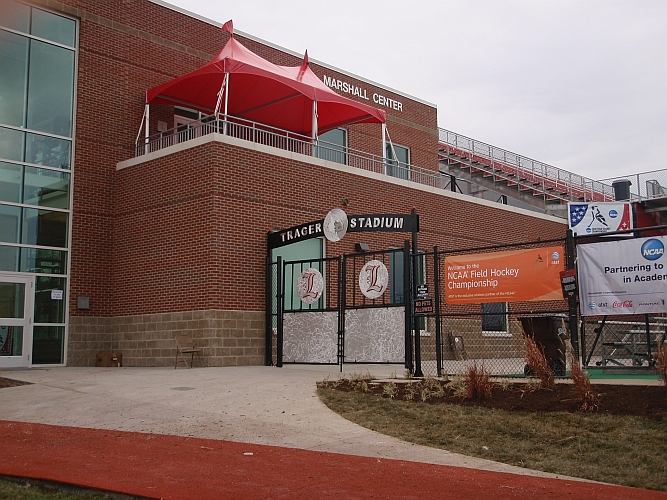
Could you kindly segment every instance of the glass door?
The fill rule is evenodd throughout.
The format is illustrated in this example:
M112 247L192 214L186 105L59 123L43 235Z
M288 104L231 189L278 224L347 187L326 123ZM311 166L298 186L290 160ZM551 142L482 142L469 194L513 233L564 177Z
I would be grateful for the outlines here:
M30 366L30 355L32 347L32 316L33 278L0 274L0 368L17 368Z

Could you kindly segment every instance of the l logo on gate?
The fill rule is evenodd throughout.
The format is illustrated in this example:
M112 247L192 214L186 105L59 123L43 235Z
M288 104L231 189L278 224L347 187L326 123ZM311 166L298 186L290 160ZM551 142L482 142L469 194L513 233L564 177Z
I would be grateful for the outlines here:
M364 265L359 275L359 286L364 296L373 299L380 297L387 290L388 284L388 271L385 265L381 261L375 260L371 260Z

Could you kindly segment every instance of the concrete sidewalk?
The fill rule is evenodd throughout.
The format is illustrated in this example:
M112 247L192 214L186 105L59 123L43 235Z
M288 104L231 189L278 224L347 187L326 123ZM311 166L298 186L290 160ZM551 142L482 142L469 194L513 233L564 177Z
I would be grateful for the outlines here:
M0 371L0 376L30 382L34 384L1 389L0 420L39 423L65 426L141 432L241 442L380 458L386 458L555 478L560 476L534 471L409 443L365 429L344 419L324 406L316 395L316 382L329 378L335 380L340 376L337 366L288 365L282 368L268 367L238 367L181 369L155 368L60 368L17 371ZM350 372L370 373L379 379L404 374L401 365L348 365Z

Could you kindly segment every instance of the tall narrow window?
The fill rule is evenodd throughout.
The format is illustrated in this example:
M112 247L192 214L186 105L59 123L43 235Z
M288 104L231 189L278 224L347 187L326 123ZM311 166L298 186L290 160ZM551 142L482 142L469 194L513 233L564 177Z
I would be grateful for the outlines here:
M386 148L386 157L387 159L386 174L403 179L409 179L410 152L409 148L395 144L387 143Z
M347 130L338 128L319 135L318 144L316 151L316 157L342 164L347 164Z
M0 0L0 139L0 270L33 275L35 282L30 330L32 351L29 364L63 364L65 360L69 240L74 142L75 71L77 56L77 21L65 16L10 0Z

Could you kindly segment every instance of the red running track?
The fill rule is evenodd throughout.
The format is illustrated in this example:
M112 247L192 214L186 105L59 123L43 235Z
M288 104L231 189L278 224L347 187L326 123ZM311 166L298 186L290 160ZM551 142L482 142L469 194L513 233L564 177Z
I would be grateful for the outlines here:
M208 500L213 499L388 499L541 499L667 499L667 493L585 482L544 478L405 461L373 458L207 439L0 421L0 475L38 479L151 498Z

